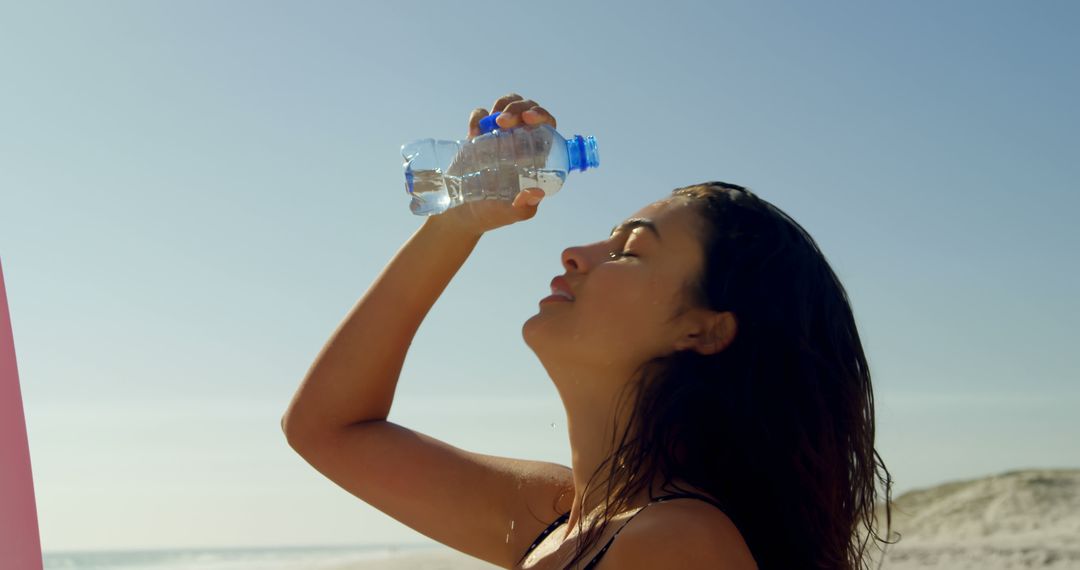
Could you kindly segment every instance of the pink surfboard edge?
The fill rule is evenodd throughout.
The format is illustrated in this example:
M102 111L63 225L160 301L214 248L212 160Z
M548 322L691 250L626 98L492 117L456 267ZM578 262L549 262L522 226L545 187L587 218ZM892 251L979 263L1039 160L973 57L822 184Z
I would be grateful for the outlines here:
M4 281L2 263L0 263L0 560L5 568L25 570L42 570L43 563L25 419L19 382L12 326Z

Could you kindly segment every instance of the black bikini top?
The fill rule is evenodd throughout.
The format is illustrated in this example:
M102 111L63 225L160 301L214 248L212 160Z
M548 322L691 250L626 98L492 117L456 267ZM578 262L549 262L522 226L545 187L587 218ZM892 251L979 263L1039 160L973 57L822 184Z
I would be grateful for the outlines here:
M705 501L722 510L724 509L715 500L700 494L690 493L678 493L658 497L637 511L620 527L591 561L586 565L584 570L592 570L606 552L622 529L636 516L651 504L679 498L691 498ZM568 519L570 512L561 515L545 528L529 547L518 562L519 565L547 536Z

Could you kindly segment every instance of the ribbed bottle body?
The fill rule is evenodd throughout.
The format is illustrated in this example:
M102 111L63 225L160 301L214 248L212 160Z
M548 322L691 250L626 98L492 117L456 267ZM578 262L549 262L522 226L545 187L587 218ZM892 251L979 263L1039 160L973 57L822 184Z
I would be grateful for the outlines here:
M409 210L418 215L436 215L462 203L480 200L512 200L520 190L534 187L541 188L547 197L556 194L562 186L570 169L567 140L548 125L502 130L495 130L466 141L442 141L426 138L402 146L402 154L405 159L406 188L412 199Z

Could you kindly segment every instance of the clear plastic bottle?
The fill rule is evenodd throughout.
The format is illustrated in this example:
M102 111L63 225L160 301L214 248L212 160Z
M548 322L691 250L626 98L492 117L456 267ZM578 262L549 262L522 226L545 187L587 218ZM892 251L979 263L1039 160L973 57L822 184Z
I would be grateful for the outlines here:
M568 140L548 125L518 127L507 130L498 129L494 120L500 113L495 113L479 121L481 134L471 140L453 141L422 139L405 144L401 148L407 191L411 198L410 209L414 214L427 216L441 214L448 209L466 202L489 199L512 200L523 188L540 187L548 198L561 188L568 173L574 170L582 171L599 166L598 148L594 138L577 135Z

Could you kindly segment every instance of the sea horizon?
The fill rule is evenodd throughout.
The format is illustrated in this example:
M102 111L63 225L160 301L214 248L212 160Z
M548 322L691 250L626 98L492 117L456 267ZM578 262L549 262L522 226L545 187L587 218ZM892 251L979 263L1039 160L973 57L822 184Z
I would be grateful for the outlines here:
M447 547L435 542L410 543L371 543L315 545L209 547L104 549L56 549L43 551L44 569L67 570L247 570L261 569L268 570L305 568L315 570L350 567L360 563L391 559L403 555L422 553L429 550L441 550Z

